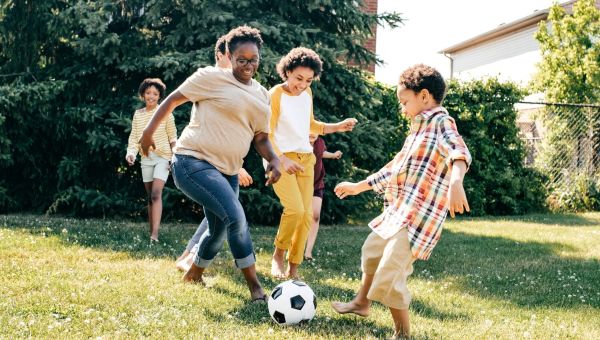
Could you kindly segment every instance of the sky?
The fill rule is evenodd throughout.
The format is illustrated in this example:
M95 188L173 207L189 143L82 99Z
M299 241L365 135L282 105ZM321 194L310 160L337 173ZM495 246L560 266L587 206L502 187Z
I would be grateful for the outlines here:
M379 0L378 12L399 12L404 20L404 24L393 30L388 27L378 27L377 36L377 54L385 63L381 66L376 67L376 79L382 82L395 85L399 75L405 69L417 63L423 63L437 68L447 79L450 74L450 60L437 52L493 29L504 23L509 23L531 14L536 10L544 10L553 4L554 0L509 0L495 1L473 0Z

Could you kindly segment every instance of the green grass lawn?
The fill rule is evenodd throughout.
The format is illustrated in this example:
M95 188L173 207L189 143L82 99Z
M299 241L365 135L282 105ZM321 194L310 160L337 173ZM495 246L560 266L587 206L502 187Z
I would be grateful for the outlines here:
M374 304L370 317L341 316L334 313L328 302L350 299L360 282L359 262L361 245L369 230L363 226L326 226L321 229L313 263L301 266L301 273L318 297L317 316L309 324L282 328L271 321L265 305L250 305L248 292L240 273L234 269L229 250L223 250L208 272L207 287L180 283L181 274L174 267L174 262L196 227L190 224L163 224L161 231L161 244L149 246L145 224L106 220L83 220L10 215L0 217L0 338L81 338L85 337L122 338L382 338L392 334L392 322L388 312L382 305ZM600 339L600 213L575 215L540 215L502 219L464 219L447 223L441 240L430 260L417 262L408 286L414 295L411 310L412 332L415 339L527 338L544 339L561 338ZM275 227L252 227L261 280L268 293L278 282L267 277Z

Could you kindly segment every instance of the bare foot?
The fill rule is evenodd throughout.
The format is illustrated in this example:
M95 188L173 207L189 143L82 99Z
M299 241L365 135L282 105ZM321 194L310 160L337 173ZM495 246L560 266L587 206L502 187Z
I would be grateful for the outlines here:
M193 264L194 258L196 254L194 253L189 253L186 257L176 263L176 267L181 271L186 272L190 269L192 264Z
M183 282L195 283L203 285L205 285L205 283L203 280L202 276L205 268L198 267L196 264L192 264L188 271L186 272L182 278Z
M286 277L290 279L298 280L301 279L298 273L298 264L293 264L295 263L288 262L288 268L285 274Z
M182 260L187 257L190 253L191 252L186 249L176 260L176 262L178 262Z
M394 333L394 335L389 339L396 340L408 340L412 338L408 335L401 333Z
M364 317L368 316L370 311L370 305L360 305L353 301L347 303L337 302L330 303L334 310L341 314L352 313Z
M272 260L271 275L276 278L281 279L286 277L286 275L284 265L284 256L279 256L278 254L274 254L272 258Z

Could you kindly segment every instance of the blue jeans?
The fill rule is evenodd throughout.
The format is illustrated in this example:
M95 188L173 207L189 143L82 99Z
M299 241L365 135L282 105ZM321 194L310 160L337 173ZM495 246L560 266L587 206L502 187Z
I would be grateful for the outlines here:
M207 268L222 247L226 236L237 267L243 269L252 266L256 261L248 226L243 209L237 195L239 188L237 175L229 176L221 173L209 163L191 156L181 155L174 155L172 166L173 178L176 185L181 191L197 203L203 206L208 225L208 231L202 235L198 252L194 261L196 265L202 268Z
M192 237L188 242L186 249L189 252L197 253L198 251L201 238L205 233L208 229L208 221L206 217L201 221L201 222L197 228L197 229ZM238 185L236 192L236 197L240 198L239 197L239 187Z
M188 242L186 249L188 252L192 252L197 253L197 252L199 245L200 240L203 234L207 231L208 227L208 222L206 218L206 216L201 222L197 228L197 229L192 237Z

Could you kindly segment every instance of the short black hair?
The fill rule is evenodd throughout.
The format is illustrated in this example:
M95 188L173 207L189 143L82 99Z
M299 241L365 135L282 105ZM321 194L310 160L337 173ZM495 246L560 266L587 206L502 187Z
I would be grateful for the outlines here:
M258 29L244 25L235 28L229 31L226 36L226 40L227 50L232 54L235 50L240 44L250 42L256 44L259 50L261 49L263 42L260 32Z
M441 104L446 94L446 84L440 73L435 68L422 64L417 64L405 70L400 76L398 85L401 87L412 90L417 93L424 89L428 90L438 104Z
M225 55L226 51L226 35L222 35L216 42L214 52L215 62L218 62L217 54L220 52L223 55Z
M286 73L292 71L298 67L303 66L312 69L314 73L314 77L318 78L322 72L323 64L318 54L314 51L310 49L302 47L298 47L291 50L286 56L282 57L276 67L278 73L284 81L288 78Z
M139 87L138 92L139 96L143 98L145 92L149 87L154 86L156 87L159 92L159 100L164 98L166 89L165 85L160 78L147 78L142 81L142 82Z

